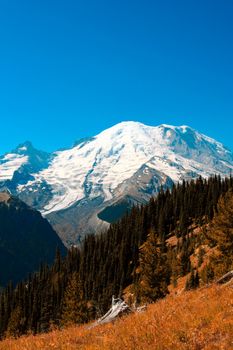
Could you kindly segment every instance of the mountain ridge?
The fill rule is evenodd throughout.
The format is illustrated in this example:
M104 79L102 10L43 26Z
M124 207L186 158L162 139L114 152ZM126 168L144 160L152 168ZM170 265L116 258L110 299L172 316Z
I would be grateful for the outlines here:
M18 198L13 196L6 192L0 192L0 265L2 268L0 272L0 286L6 286L9 281L12 281L14 284L28 277L28 274L38 270L42 262L50 264L54 261L56 250L58 248L63 256L66 254L66 249L58 236L47 220L42 217L40 213L23 202Z
M35 150L35 156L39 164L28 164L27 154L16 154L15 159L12 153L0 158L0 188L6 188L46 216L67 244L75 244L82 235L107 227L108 223L100 219L102 211L107 207L116 207L118 203L129 199L131 204L144 203L152 196L157 194L161 187L170 188L173 184L186 179L190 180L201 176L205 178L215 174L226 176L230 174L233 168L233 153L221 143L207 136L200 133L187 125L175 126L164 124L157 126L148 126L138 122L127 121L117 124L93 137L82 139L75 143L73 147L48 154Z

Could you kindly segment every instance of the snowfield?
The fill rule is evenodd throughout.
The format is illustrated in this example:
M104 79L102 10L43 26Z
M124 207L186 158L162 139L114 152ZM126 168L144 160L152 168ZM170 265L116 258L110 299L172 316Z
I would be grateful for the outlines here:
M83 142L70 149L54 153L53 159L47 168L39 172L32 174L34 179L29 181L24 185L19 185L18 189L22 191L26 189L31 190L43 182L51 186L52 190L52 197L42 210L44 215L67 208L78 201L87 197L91 199L101 196L107 201L112 200L114 192L119 185L130 178L144 165L151 169L155 169L171 178L174 183L184 179L187 172L206 177L215 174L228 175L233 168L233 162L232 153L220 143L198 132L187 126L178 127L164 124L156 127L148 126L138 122L122 122L100 133L89 141ZM7 154L0 162L0 180L11 179L15 171L28 161L28 157L16 154ZM20 147L21 152L27 149Z
M126 209L134 204L146 203L152 195L156 195L161 187L170 188L173 184L183 180L190 180L201 176L205 178L219 173L222 177L230 175L233 169L233 153L220 143L202 134L187 126L173 126L164 124L156 127L149 126L136 122L122 122L100 133L94 137L78 141L72 148L59 151L49 154L35 149L29 141L21 145L10 153L0 157L0 189L7 189L31 206L39 210L43 215L47 217L67 246L78 243L81 236L89 233L104 230L113 218L119 218L111 214L117 207Z
M15 154L10 153L0 158L0 181L3 181L12 179L13 176L15 171L19 169L22 165L27 163L28 159L28 156L26 156Z

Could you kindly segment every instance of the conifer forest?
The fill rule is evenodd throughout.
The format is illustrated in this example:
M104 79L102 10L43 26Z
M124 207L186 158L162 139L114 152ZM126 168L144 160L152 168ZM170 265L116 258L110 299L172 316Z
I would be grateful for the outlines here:
M82 324L100 317L110 306L112 296L127 298L129 303L141 304L150 303L162 298L168 294L170 285L175 287L178 279L186 276L186 289L192 289L208 283L232 268L233 234L233 177L223 178L217 175L208 179L201 178L175 185L171 190L161 188L157 197L152 197L147 205L134 206L119 222L110 225L106 232L100 232L96 235L87 235L79 246L70 248L64 258L58 248L53 265L42 264L38 272L30 274L27 279L15 285L9 283L6 288L2 288L0 296L0 337L17 336L28 333L34 334L49 331L53 326L61 328L72 323ZM217 249L218 253L211 256L206 261L206 247ZM192 258L195 251L197 258L196 264Z

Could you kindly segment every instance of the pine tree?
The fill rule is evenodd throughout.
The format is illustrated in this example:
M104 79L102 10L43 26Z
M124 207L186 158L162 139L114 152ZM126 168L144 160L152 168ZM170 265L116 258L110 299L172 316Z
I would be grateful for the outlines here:
M49 290L48 288L43 298L41 307L40 326L40 331L42 332L46 332L50 329L52 317L52 296Z
M23 334L26 319L23 317L23 312L20 306L17 306L12 312L9 320L6 335L9 336L17 337Z
M198 270L196 270L195 277L195 288L198 288L200 285L200 279L199 275Z
M233 260L232 256L233 252L233 191L228 191L225 195L220 197L214 217L212 223L210 227L210 231L208 236L210 240L214 242L217 246L219 252L216 256L212 258L212 265L214 265L214 272L216 276L221 275L225 273L229 270L233 269Z
M198 255L198 267L200 267L201 266L203 262L203 258L205 254L205 250L201 247L199 250Z
M140 251L140 292L142 301L151 302L163 297L168 293L168 289L169 271L167 263L165 254L161 254L161 249L159 245L159 240L155 233L151 232L148 236L147 241L141 246Z
M192 269L191 267L191 272L189 277L187 278L185 288L187 290L194 289L199 287L199 276L198 271L194 271L193 267Z
M65 325L79 323L77 324L84 323L87 319L87 307L83 294L83 289L78 275L75 271L71 276L66 287L63 301L62 314L62 324Z

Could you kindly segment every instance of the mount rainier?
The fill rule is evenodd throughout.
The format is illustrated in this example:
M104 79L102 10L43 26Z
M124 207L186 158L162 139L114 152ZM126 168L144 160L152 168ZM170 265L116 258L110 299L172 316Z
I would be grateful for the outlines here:
M162 125L154 127L135 122L122 122L102 132L96 136L80 140L72 148L50 153L43 152L35 149L30 142L19 145L16 149L0 157L0 190L7 189L31 206L39 210L50 222L63 240L67 245L78 244L82 235L103 229L120 216L135 203L144 203L162 187L167 188L184 179L190 180L199 176L206 177L216 174L229 177L233 168L233 155L231 151L215 140L204 135L187 126L178 126Z

